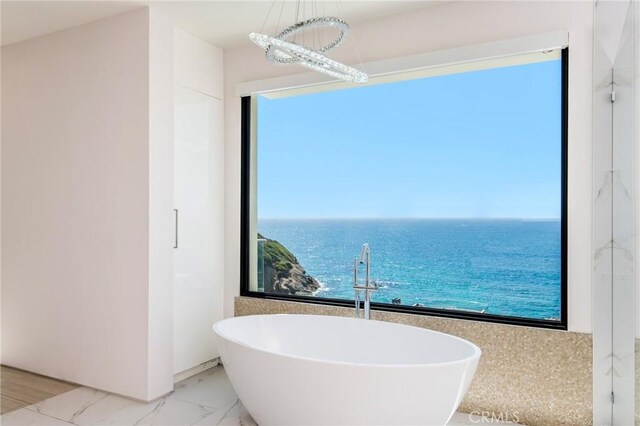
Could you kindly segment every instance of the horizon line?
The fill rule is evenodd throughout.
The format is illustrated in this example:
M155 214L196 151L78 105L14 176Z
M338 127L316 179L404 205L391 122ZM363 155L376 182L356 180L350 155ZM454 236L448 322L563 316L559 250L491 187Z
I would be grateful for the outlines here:
M516 220L539 221L558 221L562 219L559 217L266 217L264 218L258 218L258 220Z

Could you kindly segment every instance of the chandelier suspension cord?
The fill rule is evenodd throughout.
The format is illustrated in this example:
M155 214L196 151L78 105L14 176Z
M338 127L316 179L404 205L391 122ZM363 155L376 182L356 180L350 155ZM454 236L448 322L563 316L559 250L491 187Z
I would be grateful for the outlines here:
M282 0L282 4L276 27L276 33L279 33L280 31L280 24L283 12L285 1L286 0Z
M322 30L323 40L323 45L327 45L328 44L327 41L328 40L327 33L327 28L325 27L324 26ZM321 2L322 6L322 16L327 16L326 13L325 1L323 1Z
M306 14L306 7L307 1L303 0L302 5L303 9L303 13L302 17L303 21L307 19ZM306 28L303 28L302 35L302 45L305 45L306 47Z
M260 30L260 33L263 33L265 26L271 14L273 8L276 2L276 0L273 0L270 7L268 12L264 20Z
M318 41L318 45L322 45L323 40L322 35L322 29L318 29L317 32ZM316 16L320 16L320 8L317 1L315 1Z
M358 59L358 63L361 68L363 64L361 57L355 37L352 32L350 35L351 41L351 43L355 51L356 55ZM338 10L340 14L340 16L342 16L346 18L346 15L344 15L344 11L340 0L336 0L336 2L338 6Z
M300 0L297 0L296 8L295 13L295 21L293 22L299 22L300 3ZM299 35L295 34L294 34L294 44L297 40Z
M311 39L312 48L314 49L318 48L315 46L319 46L317 36L319 30L315 29L311 34L312 41ZM315 6L316 6L316 0L312 0L311 5L311 14L312 18L314 18L318 17Z

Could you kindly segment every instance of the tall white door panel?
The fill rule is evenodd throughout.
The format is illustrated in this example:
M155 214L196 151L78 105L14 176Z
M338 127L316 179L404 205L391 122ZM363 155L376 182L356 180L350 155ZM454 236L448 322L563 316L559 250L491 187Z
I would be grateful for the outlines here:
M180 373L218 356L211 325L222 317L223 166L223 101L184 87L175 85L174 200L176 212L176 237L174 253L174 374Z

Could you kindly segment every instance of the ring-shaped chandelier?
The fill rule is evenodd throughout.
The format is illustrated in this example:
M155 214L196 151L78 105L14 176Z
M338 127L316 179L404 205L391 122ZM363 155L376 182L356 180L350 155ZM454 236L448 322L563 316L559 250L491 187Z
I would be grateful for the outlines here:
M350 82L363 83L368 81L368 75L364 72L331 59L321 54L314 50L309 49L301 45L265 35L256 33L250 33L250 39L257 45L265 49L267 56L271 50L273 56L283 59L270 62L291 63L298 64L319 72Z
M363 83L368 81L368 75L360 70L331 59L323 55L339 46L349 34L349 26L347 22L340 18L329 16L322 16L300 21L284 29L274 36L253 32L248 35L252 42L264 49L266 58L269 62L277 64L297 64L332 77L355 83ZM296 35L307 30L320 30L322 29L339 29L339 34L335 39L321 47L313 49L294 41Z
M341 44L349 32L349 26L344 20L334 17L318 17L299 22L286 28L279 33L275 38L286 42L291 42L295 35L309 29L334 28L338 28L340 32L336 39L322 47L313 50L318 53L325 53L332 50ZM266 48L266 58L271 62L288 63L292 63L298 61L295 56L284 54L275 45L271 45Z

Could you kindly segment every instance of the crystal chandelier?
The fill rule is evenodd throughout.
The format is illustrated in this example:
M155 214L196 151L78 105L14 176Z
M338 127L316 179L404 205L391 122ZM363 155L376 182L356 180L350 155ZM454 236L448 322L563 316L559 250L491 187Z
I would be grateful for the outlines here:
M357 69L331 59L324 55L341 44L348 35L349 31L349 26L347 22L340 18L329 16L319 16L297 22L281 31L274 36L253 32L249 34L250 40L257 45L265 50L265 55L268 61L275 64L298 64L332 77L355 83L363 83L368 81L368 75ZM296 35L309 30L319 31L329 29L336 29L340 32L335 39L317 48L311 48L302 43L296 41ZM298 1L298 11L301 5Z

